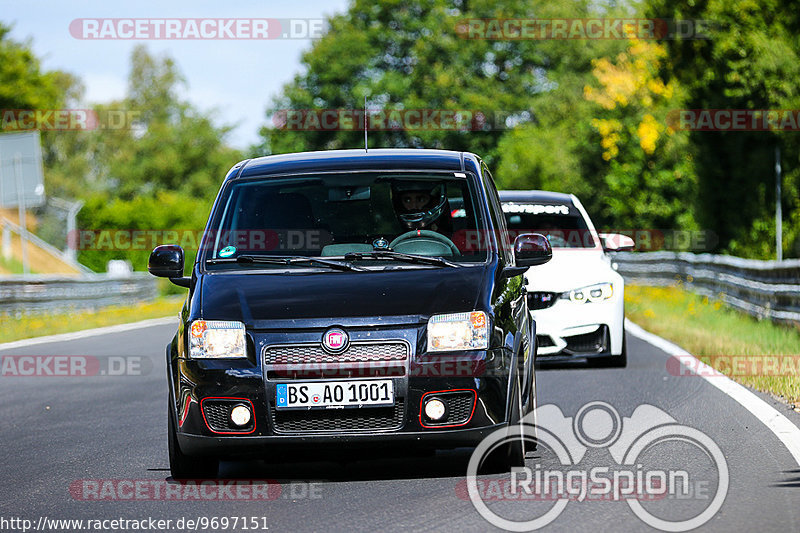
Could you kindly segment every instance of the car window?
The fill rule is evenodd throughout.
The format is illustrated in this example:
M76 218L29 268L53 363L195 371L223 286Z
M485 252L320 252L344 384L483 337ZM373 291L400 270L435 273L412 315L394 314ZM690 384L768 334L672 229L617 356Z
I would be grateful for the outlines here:
M509 230L512 236L524 233L539 233L546 236L554 248L596 248L595 240L582 215L572 204L540 201L526 202L503 202L502 207Z
M418 174L414 173L351 173L261 178L234 181L226 187L219 199L220 213L205 241L209 248L207 259L234 257L239 255L318 256L340 257L349 252L362 252L389 247L408 253L445 257L453 261L484 261L486 250L469 245L468 236L483 229L483 222L476 206L475 186L467 178L449 173Z
M481 166L486 188L490 212L492 217L495 221L497 235L501 245L501 253L504 258L511 257L512 241L507 230L505 219L504 219L498 192L493 178L485 163L481 162Z

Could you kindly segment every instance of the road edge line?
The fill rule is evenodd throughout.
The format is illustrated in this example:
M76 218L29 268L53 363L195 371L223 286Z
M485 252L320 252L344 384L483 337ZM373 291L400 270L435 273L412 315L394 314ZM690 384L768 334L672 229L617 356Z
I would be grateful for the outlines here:
M727 377L716 372L697 372L693 369L711 368L677 345L650 332L626 318L625 323L626 331L636 337L650 344L672 356L679 356L683 359L690 357L696 363L692 369L680 359L681 364L692 373L697 375L730 397L751 413L769 429L781 442L800 467L800 429L785 416L745 387Z
M0 351L17 348L56 342L63 342L81 339L101 335L119 333L142 328L165 325L173 323L177 323L177 317L164 317L162 318L150 319L137 322L109 326L47 336L36 337L0 344Z

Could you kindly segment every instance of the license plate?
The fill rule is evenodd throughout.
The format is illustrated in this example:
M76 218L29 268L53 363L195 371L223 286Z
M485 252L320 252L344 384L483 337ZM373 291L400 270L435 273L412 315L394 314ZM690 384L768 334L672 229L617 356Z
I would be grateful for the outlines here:
M303 408L331 408L354 407L389 406L394 405L394 393L392 380L361 380L357 381L281 383L277 385L276 407L280 409Z

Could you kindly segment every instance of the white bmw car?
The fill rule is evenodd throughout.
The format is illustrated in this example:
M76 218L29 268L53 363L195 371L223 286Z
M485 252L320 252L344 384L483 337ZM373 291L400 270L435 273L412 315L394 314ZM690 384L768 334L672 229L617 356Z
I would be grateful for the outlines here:
M591 220L578 199L573 195L543 191L500 191L501 202L512 241L516 234L533 232L547 235L553 249L552 260L526 275L529 307L536 322L539 363L591 360L603 366L624 367L627 361L624 333L624 280L613 267L607 252L632 249L635 242L629 237L617 234L598 234Z

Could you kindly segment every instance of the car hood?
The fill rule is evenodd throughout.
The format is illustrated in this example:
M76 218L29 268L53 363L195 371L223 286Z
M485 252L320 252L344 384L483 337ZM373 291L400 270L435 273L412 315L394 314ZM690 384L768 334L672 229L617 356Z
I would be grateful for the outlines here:
M251 324L256 321L273 320L287 321L306 319L347 317L426 316L442 313L463 312L481 308L480 302L489 300L487 292L491 289L491 265L448 268L399 269L391 271L337 272L306 274L269 274L239 271L230 273L216 272L203 275L201 285L202 314L205 319L236 320Z
M574 249L554 248L551 260L546 264L530 268L525 276L528 281L527 286L528 291L543 291L562 292L602 282L616 282L622 278L610 265L610 261L602 251L594 249Z

